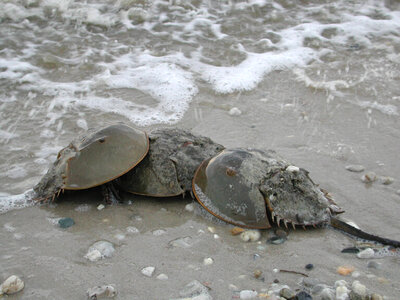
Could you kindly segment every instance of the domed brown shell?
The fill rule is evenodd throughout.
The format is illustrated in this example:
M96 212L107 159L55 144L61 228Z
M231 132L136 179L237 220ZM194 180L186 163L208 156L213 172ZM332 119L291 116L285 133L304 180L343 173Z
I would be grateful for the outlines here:
M253 149L227 149L216 156L203 162L198 169L193 180L193 191L197 199L203 207L215 216L225 221L242 227L259 228L270 228L270 221L278 225L307 226L327 223L330 219L332 203L316 185L310 179L306 170L291 165L280 157L273 151L264 151Z
M98 130L91 129L85 134L71 143L60 151L55 162L39 183L34 188L38 198L48 198L63 189L68 190L79 190L86 189L100 185L110 181L126 173L138 164L147 154L149 147L148 135L144 132L121 123L102 128Z

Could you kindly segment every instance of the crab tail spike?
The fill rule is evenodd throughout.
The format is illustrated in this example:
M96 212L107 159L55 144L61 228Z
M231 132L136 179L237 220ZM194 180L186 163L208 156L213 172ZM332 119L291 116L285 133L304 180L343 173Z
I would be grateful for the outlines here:
M306 230L306 226L304 225L302 226L304 230Z
M296 227L294 223L291 223L294 230L296 230Z

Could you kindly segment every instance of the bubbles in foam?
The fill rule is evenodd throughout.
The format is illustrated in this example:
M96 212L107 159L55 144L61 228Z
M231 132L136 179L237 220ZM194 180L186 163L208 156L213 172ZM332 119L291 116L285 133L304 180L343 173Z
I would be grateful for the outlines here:
M34 191L30 190L22 194L16 195L7 195L1 194L0 197L0 214L1 214L8 211L12 209L19 209L33 205L33 201L31 200L33 195L33 192Z

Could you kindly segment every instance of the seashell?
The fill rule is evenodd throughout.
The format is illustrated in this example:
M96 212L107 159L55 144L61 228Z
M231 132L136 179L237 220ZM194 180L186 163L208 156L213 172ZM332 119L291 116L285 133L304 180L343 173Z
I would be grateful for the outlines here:
M351 172L363 172L365 170L364 166L360 165L348 165L344 168L347 168L345 169Z
M366 183L370 183L374 182L377 178L376 174L375 173L371 171L372 172L368 172L361 177L362 182Z
M261 236L260 232L257 230L249 230L242 232L240 235L240 237L243 241L248 242L254 242L259 240Z
M353 266L339 266L337 269L337 273L341 275L346 276L352 273L355 269Z
M18 276L14 275L13 275L9 277L1 284L0 289L0 295L5 294L12 294L16 293L20 291L24 288L24 283Z
M151 266L147 267L146 267L141 270L141 272L144 276L148 277L152 277L153 274L155 270L155 267Z
M374 250L371 248L367 248L363 250L357 254L358 259L359 258L364 258L362 259L368 258L372 258L375 254Z
M235 227L231 229L231 234L235 236L240 234L246 230L240 227Z
M117 293L113 285L104 285L102 286L98 286L91 288L87 290L87 294L88 298L92 299L96 299L99 297L107 297L111 298L115 296Z
M168 276L166 274L162 273L160 274L156 277L156 278L160 280L168 280Z
M206 258L203 260L203 264L205 265L209 265L213 264L214 260L211 258Z

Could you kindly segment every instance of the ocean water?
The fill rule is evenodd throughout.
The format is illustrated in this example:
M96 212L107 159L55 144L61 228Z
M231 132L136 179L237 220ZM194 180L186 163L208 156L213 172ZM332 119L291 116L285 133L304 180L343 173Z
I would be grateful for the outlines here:
M400 129L399 123L400 89L400 3L396 1L279 1L256 0L239 1L175 0L166 1L126 0L115 1L99 0L80 1L68 0L2 0L0 4L0 154L0 213L29 204L25 195L46 171L58 151L74 137L88 128L120 121L146 129L162 126L181 126L195 129L231 146L252 143L260 147L283 146L281 136L299 137L301 146L312 154L319 153L345 161L369 164L372 169L385 166L385 175L395 177L400 168L398 160ZM270 126L247 134L245 129L235 138L221 124L226 123L224 118L245 128L251 128L270 118ZM233 107L239 116L228 114ZM396 193L396 183L390 192Z

